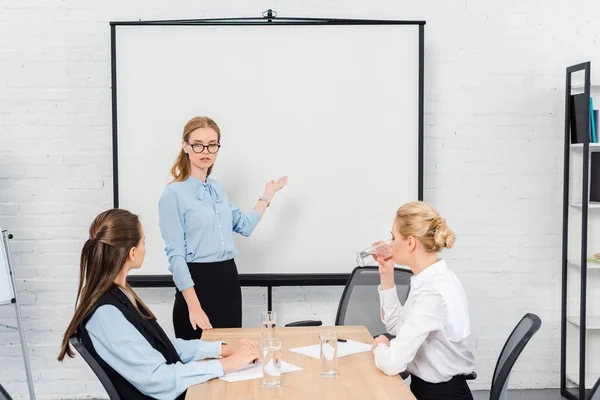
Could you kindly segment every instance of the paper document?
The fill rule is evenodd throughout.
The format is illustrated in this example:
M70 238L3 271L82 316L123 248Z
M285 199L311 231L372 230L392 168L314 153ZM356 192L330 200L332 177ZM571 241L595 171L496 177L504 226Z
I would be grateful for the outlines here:
M338 342L338 358L340 358L349 355L365 352L371 351L371 345L361 342L351 340L347 340L347 342ZM319 359L320 355L319 344L312 345L290 349L290 351L305 355L311 357Z
M262 378L263 374L262 369L262 362L258 362L260 363L250 365L240 370L233 372L227 373L219 379L229 382L233 382L256 379ZM286 362L282 360L281 367L281 374L298 371L304 369L302 368ZM267 365L267 370L269 370L269 365Z

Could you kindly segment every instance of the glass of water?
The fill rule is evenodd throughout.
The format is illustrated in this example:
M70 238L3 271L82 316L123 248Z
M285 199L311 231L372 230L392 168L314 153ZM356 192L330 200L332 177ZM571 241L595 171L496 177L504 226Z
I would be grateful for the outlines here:
M276 337L276 325L277 315L275 311L261 312L261 333L263 338Z
M262 339L263 355L262 365L263 377L263 386L266 388L278 388L281 384L281 340L273 337L267 337Z
M367 248L357 253L356 261L358 266L363 267L369 265L378 265L373 255L376 255L383 258L385 261L389 260L392 256L391 246L392 240L388 240L377 244L377 245Z
M320 371L322 377L329 378L333 378L338 376L338 347L337 336L335 332L331 330L321 330L319 334L320 344L320 358L321 362Z

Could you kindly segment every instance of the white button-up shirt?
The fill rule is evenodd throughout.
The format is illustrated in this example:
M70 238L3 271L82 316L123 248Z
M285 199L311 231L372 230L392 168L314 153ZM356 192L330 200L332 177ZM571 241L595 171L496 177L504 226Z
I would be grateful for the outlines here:
M447 266L445 260L441 259L411 278L410 292L404 306L401 305L395 288L384 290L378 287L382 312L382 320L388 332L397 337L390 342L390 346L379 344L374 350L376 366L387 375L395 375L405 370L430 383L448 382L453 376L472 373L475 368L474 357L467 345L467 338L470 334L469 312L465 292L458 278Z

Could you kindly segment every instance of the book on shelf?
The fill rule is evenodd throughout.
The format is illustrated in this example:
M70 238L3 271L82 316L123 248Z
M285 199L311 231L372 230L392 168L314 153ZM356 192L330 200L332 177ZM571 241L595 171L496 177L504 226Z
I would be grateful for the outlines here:
M600 153L596 152L592 152L590 155L591 158L589 176L590 176L589 199L592 202L600 202Z
M570 95L570 114L571 136L571 143L585 143L585 120L586 116L585 110L589 101L585 94Z
M584 143L586 140L586 135L589 143L598 143L598 128L597 126L600 122L598 116L598 110L594 110L593 99L590 97L586 97L585 93L572 95L570 97L570 116L571 140L571 144ZM586 133L586 123L587 123L586 119L589 119L589 129ZM587 110L589 110L589 116L587 115Z
M595 119L594 112L595 112L593 104L593 100L591 96L589 99L590 121L590 143L597 143L597 135Z
M595 110L591 109L592 113L592 116L594 123L595 140L594 143L598 143L598 135L599 137L598 129L599 131L598 125L600 124L599 117L599 110Z

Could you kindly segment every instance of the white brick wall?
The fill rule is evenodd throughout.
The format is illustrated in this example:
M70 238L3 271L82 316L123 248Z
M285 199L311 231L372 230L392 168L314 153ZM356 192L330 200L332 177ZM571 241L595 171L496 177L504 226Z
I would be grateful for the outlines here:
M447 256L464 283L470 300L473 337L470 343L477 359L479 377L472 388L488 388L495 361L508 333L524 312L535 312L544 320L542 329L521 356L512 376L511 386L521 388L557 387L559 383L559 341L563 102L565 66L590 59L597 66L600 3L591 0L574 2L466 0L410 1L307 0L275 4L265 1L182 1L1 0L0 9L0 225L14 232L13 256L23 307L36 391L40 399L105 395L102 389L80 358L60 364L55 360L62 332L71 314L75 295L79 251L93 216L112 205L109 20L258 16L266 8L275 8L281 16L324 16L358 18L426 19L425 112L425 200L435 204L458 234L457 245ZM318 317L332 324L341 288L276 288L274 301L283 321ZM15 397L28 397L17 335L0 330L0 380ZM159 317L169 333L172 290L140 290ZM255 326L266 301L264 289L245 288L245 326ZM0 307L0 320L10 322L13 314L11 307Z

